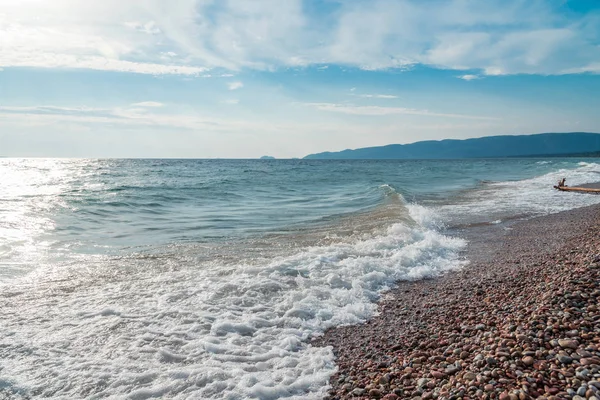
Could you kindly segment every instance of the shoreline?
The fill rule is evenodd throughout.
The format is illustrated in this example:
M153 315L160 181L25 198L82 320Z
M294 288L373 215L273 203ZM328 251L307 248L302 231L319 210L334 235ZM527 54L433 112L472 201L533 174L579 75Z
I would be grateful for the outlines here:
M442 399L474 398L491 399L526 399L530 398L563 399L600 399L600 238L600 204L514 223L507 227L480 227L466 235L469 242L465 254L471 263L459 271L454 271L437 278L412 282L398 282L398 286L385 294L379 304L379 314L363 324L333 328L311 343L316 346L333 346L339 371L331 377L330 399L355 398L384 398L389 400L401 398Z

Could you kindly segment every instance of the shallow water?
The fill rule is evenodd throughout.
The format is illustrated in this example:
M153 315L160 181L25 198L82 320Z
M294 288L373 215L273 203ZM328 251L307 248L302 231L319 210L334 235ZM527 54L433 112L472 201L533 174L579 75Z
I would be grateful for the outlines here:
M600 165L595 160L537 159L413 161L199 160L112 160L0 159L0 177L5 184L0 195L0 358L0 389L14 397L75 398L320 398L336 366L330 349L310 347L308 339L332 326L361 322L374 314L379 293L398 280L434 276L465 264L459 255L466 241L448 235L454 229L546 214L600 202L600 197L554 191L551 186L564 175L570 185L599 181Z

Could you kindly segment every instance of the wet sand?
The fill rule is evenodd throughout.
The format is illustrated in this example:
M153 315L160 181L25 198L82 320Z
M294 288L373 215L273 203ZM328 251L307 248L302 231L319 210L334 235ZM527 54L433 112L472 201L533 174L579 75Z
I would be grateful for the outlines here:
M341 327L327 331L325 335L315 340L314 345L333 346L339 370L332 378L329 399L351 398L492 399L600 399L600 206L592 206L502 226L479 227L462 232L470 242L464 256L472 262L459 271L434 279L415 282L403 282L380 301L380 315L361 325Z

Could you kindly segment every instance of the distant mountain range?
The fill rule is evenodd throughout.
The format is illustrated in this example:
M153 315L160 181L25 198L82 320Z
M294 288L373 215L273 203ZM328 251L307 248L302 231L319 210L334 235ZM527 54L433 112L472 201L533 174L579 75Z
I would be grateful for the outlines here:
M600 152L600 133L572 132L570 133L545 133L529 135L518 135L492 136L462 140L451 139L436 141L423 141L410 144L394 144L376 147L371 147L335 152L326 152L308 155L304 159L444 159L477 158L523 157L546 156L552 156L584 154L592 155Z

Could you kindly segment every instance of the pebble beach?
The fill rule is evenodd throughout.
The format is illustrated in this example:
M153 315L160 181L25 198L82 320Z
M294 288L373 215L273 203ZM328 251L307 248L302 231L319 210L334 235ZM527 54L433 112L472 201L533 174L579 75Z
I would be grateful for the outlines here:
M314 341L313 346L333 346L339 370L331 379L328 399L362 398L405 399L577 399L600 400L600 206L591 206L519 222L502 228L483 227L465 234L470 244L464 256L471 262L461 270L433 279L402 283L382 297L377 316L363 324L332 329Z

